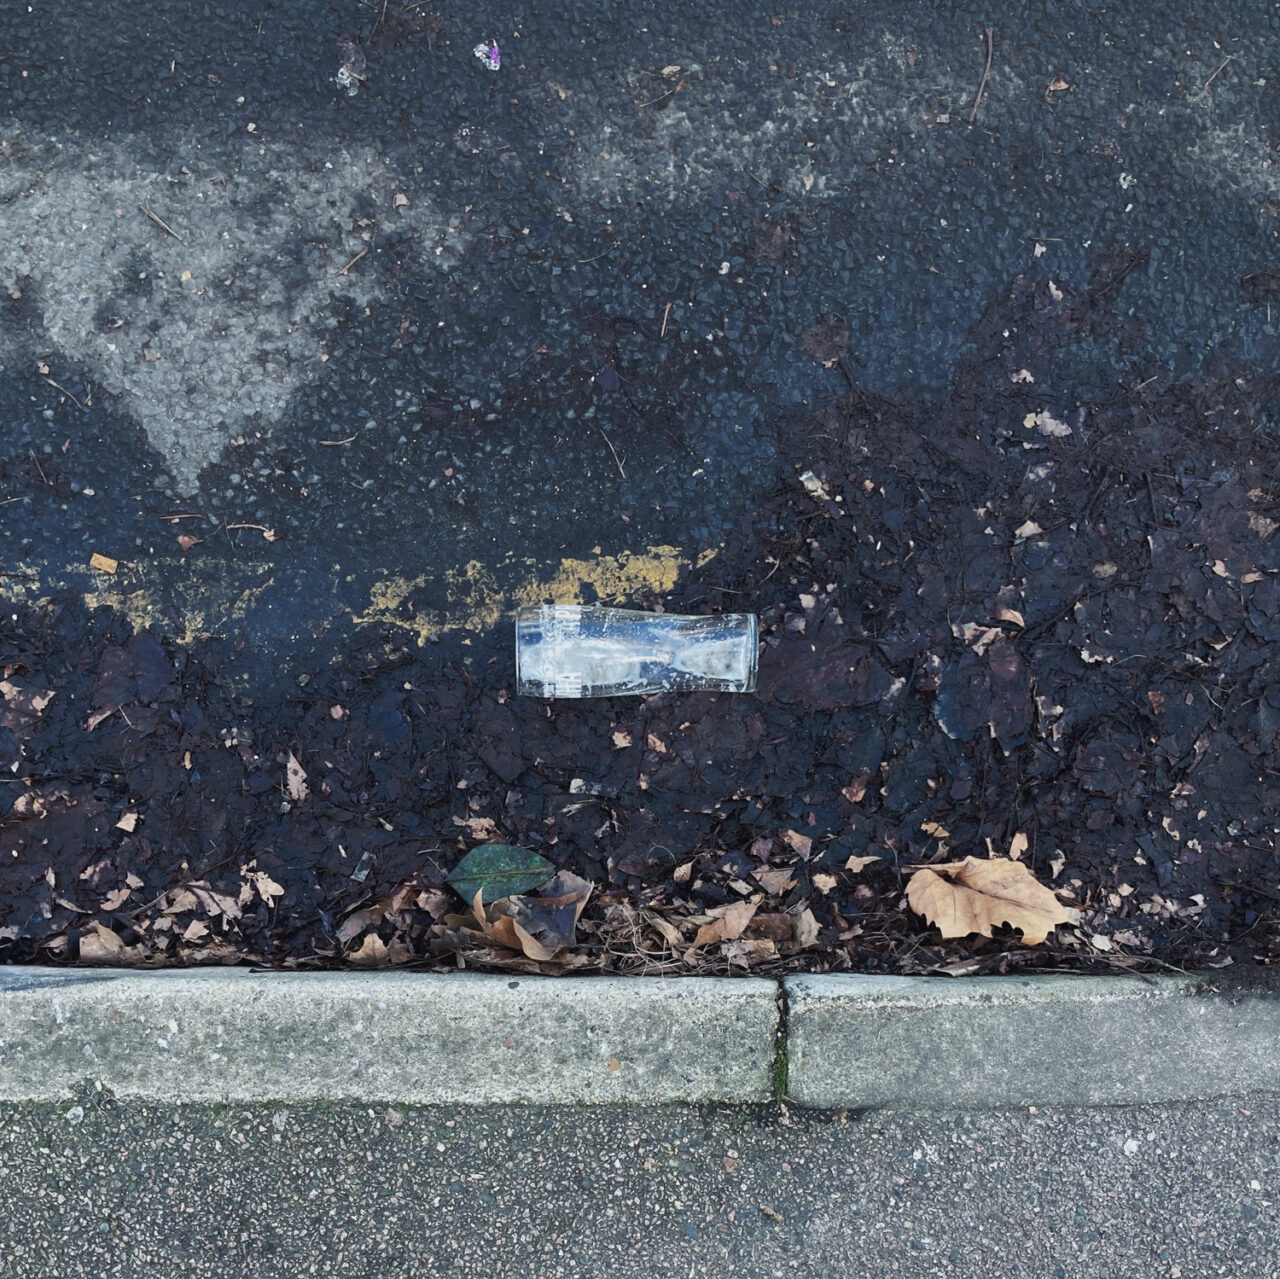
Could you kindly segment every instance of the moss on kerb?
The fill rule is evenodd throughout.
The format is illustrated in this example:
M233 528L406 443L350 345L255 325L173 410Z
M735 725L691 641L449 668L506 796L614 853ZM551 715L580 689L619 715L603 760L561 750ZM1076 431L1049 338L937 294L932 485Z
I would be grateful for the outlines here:
M777 984L776 1001L778 1014L772 1074L774 1101L780 1103L786 1100L787 1096L789 1063L788 1024L788 1008L787 987L782 981Z

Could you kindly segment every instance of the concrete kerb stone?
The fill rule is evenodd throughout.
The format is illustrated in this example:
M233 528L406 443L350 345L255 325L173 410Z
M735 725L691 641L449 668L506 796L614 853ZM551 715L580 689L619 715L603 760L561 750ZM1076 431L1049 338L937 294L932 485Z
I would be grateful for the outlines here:
M764 1102L773 1098L777 984L764 980L560 979L478 974L350 973L265 973L233 968L153 971L0 969L0 1099L58 1101L101 1087L117 1097L167 1102L361 1101L412 1104L535 1104Z
M1212 975L1155 978L1046 976L972 979L802 976L782 980L693 978L548 978L462 973L265 973L239 969L141 970L0 968L0 1100L57 1102L100 1087L120 1098L176 1103L329 1101L414 1104L763 1103L781 1096L798 1107L971 1109L1031 1105L1088 1105L1178 1101L1280 1091L1280 998L1266 990L1223 993Z
M1267 989L1220 994L1210 976L1156 978L1045 976L949 979L858 976L819 976L786 978L788 1101L803 1107L828 1107L960 1110L1038 1105L1080 1106L1171 1102L1280 1091L1280 998Z

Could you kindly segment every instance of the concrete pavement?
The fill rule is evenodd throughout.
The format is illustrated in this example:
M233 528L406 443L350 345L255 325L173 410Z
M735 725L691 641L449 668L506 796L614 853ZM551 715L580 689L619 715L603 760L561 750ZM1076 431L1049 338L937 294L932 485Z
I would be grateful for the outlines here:
M0 1217L0 1264L7 1279L166 1279L170 1276L269 1279L315 1275L360 1279L455 1277L573 1279L765 1279L900 1275L1038 1279L1195 1279L1275 1275L1280 1219L1280 1107L1247 1101L1123 1109L846 1115L745 1108L590 1108L186 1107L116 1103L92 1091L68 1104L0 1107L0 1161L6 1170L5 1211Z

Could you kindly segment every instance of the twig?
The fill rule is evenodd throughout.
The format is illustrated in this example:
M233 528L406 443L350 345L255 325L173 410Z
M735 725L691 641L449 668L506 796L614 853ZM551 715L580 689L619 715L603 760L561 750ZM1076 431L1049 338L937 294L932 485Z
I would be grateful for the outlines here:
M72 393L66 388L48 376L44 376L43 380L68 397L84 412L86 406Z
M351 268L369 252L368 246L366 246L342 268L336 272L336 276L346 276Z
M358 432L344 439L340 440L321 440L317 442L319 445L331 447L342 446L351 443L358 437Z
M156 214L145 204L139 204L139 208L149 220L155 224L170 236L182 242L182 237L171 228L167 223Z
M673 305L670 301L665 306L660 334L660 338L664 338L667 330L669 315Z
M975 122L978 111L988 80L992 64L993 50L993 27L987 27L984 32L986 44L986 58L983 72L969 116L970 125Z
M625 471L616 451L612 443L607 435L602 428L598 428L607 445L612 454L621 476L625 480L626 478Z
M669 90L655 99L637 104L637 109L642 109L659 103L686 87L686 82L681 80Z
M246 529L259 531L265 533L273 531L266 526L252 523L232 523L230 524L224 524L224 528L228 530Z
M1230 62L1234 60L1235 55L1227 55L1215 70L1204 83L1202 87L1202 93L1206 92L1214 80L1227 65Z
M30 449L29 454L42 480L46 486L52 489L54 486L49 480L42 467L33 449Z

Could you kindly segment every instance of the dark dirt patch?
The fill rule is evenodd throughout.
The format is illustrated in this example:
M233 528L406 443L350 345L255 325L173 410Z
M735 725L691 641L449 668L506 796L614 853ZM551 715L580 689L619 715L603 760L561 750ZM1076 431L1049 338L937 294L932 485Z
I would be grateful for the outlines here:
M501 962L492 948L459 959L455 899L443 879L470 846L495 839L532 849L594 885L573 952L586 965L612 971L979 971L1093 967L1147 969L1271 963L1280 953L1276 920L1280 621L1275 385L1222 351L1194 383L1160 374L1065 402L1053 393L1056 369L1102 350L1132 360L1143 328L1117 300L1141 250L1102 255L1084 292L1019 276L978 321L949 392L925 406L867 393L839 350L829 400L776 427L780 466L772 498L744 516L725 549L662 602L669 609L758 610L764 638L759 694L549 703L515 698L509 655L471 666L441 650L356 647L301 683L291 703L252 704L222 677L233 644L184 648L75 605L7 610L0 626L0 754L17 762L0 784L0 954L16 960L75 961L85 932L139 962L337 963L375 931L396 959L430 966ZM902 906L905 866L971 854L1005 854L1021 831L1029 865L1082 914L1034 950L1008 940L944 944ZM763 893L746 937L679 956L709 911ZM307 772L307 798L287 798L289 752ZM363 908L359 931L341 923ZM880 858L854 873L847 860Z

